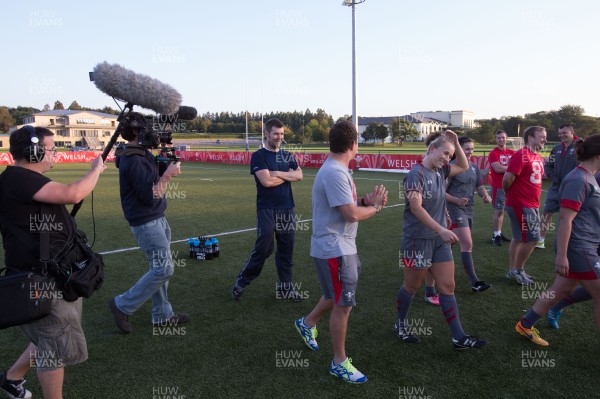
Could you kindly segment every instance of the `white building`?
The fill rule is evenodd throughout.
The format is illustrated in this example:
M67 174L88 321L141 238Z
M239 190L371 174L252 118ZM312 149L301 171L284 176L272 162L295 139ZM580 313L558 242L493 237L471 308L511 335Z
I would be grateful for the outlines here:
M450 127L471 128L475 128L474 121L474 114L472 111L462 110L455 111L422 111L415 113L410 114L416 117L424 117L431 118L447 123Z
M448 123L433 118L411 114L412 115L407 115L387 117L358 117L358 127L359 143L363 143L362 135L370 123L382 124L388 128L389 134L385 142L389 143L393 141L391 130L391 126L396 119L406 120L406 121L410 122L420 135L416 140L422 141L431 133L444 130L448 127Z
M101 149L105 147L118 126L117 115L109 114L95 111L73 110L50 110L27 115L23 117L23 125L17 125L10 129L11 132L21 127L25 124L47 128L55 134L54 140L57 147L73 147L77 146L88 147L91 149Z

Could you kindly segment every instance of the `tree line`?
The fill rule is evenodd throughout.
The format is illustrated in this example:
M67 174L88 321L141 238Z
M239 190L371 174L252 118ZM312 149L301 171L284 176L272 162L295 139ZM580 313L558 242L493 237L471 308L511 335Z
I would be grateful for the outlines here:
M385 143L385 139L391 134L392 139L396 141L398 145L402 145L403 141L419 138L420 134L416 129L412 123L404 119L395 118L389 128L385 125L381 123L370 123L362 134L362 137L365 142L381 140L382 144Z
M313 112L309 110L288 112L280 111L263 114L240 112L206 112L185 124L188 132L211 133L244 133L246 129L246 116L248 121L248 132L252 134L261 134L262 121L277 117L286 124L287 141L299 143L325 142L330 128L335 122L332 116L320 108ZM500 129L506 131L509 136L521 135L527 126L538 125L546 128L549 141L558 141L558 127L565 123L572 123L577 135L584 136L600 133L600 118L585 115L583 107L575 105L564 105L559 110L541 111L520 116L504 116L497 118L476 120L477 127L473 129L456 129L458 133L466 134L481 143L494 143L495 132ZM413 139L419 136L413 124L402 119L396 119L389 128L382 124L370 124L361 137L366 141L385 140L389 133L400 146L403 141ZM0 106L0 132L7 132L11 126L22 123L23 116L51 109L50 104L45 104L42 110L32 107L19 106L15 108ZM89 108L80 106L77 101L73 101L66 109L94 111L118 115L120 111L107 106L100 109ZM52 110L65 110L62 101L56 100ZM336 120L351 120L350 115L344 115Z
M548 135L548 141L559 141L558 131L560 126L566 123L570 123L574 126L575 134L582 137L600 133L600 118L585 115L585 111L583 107L575 105L564 105L559 110L547 111L541 111L520 116L504 116L500 118L484 119L476 120L479 126L465 133L466 133L480 143L494 143L495 133L498 130L503 130L507 132L508 136L522 136L525 129L529 126L540 126L545 127Z
M246 130L246 117L248 124L248 132L254 134L261 134L262 122L274 118L280 119L285 125L285 131L291 138L287 141L292 141L300 143L323 142L327 140L327 136L329 129L334 123L333 117L322 109L318 109L315 113L308 109L303 112L296 111L290 112L270 112L265 114L240 112L239 113L225 112L216 113L206 112L189 123L189 130L202 133L244 133Z
M212 133L246 133L246 116L248 124L248 132L252 134L261 134L262 122L272 118L277 118L284 121L286 132L291 138L287 141L301 143L322 142L327 141L327 136L329 129L334 123L333 117L320 108L314 113L309 108L302 112L297 111L289 112L270 112L263 115L259 113L233 112L207 112L186 123L187 132ZM63 102L56 100L52 109L48 103L41 110L36 108L19 106L15 108L0 106L0 132L7 132L11 126L22 123L22 117L35 113L52 110L65 110ZM80 106L77 101L73 101L67 109L72 110L94 111L118 115L120 111L107 106L100 109L89 108ZM346 115L340 119L350 119L350 116Z

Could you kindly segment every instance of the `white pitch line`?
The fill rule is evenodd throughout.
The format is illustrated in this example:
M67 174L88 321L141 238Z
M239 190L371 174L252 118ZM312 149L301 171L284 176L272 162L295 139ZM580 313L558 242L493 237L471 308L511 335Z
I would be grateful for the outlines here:
M214 170L226 172L241 172L237 169L219 168L215 168L199 166L191 165L186 165L186 168L198 169L209 170ZM354 180L380 181L387 182L397 182L400 180L378 179L369 178L361 177L354 177ZM317 175L303 172L303 176L310 177L314 177ZM243 174L246 174L246 171L242 171ZM199 180L204 180L203 178Z
M362 180L375 181L392 182L396 183L400 181L398 180L393 180L379 179L365 178L355 177L354 180Z
M235 234L253 231L257 228L249 228L245 229L233 231L214 234L208 234L205 236L213 237L217 237ZM129 248L124 248L115 250L99 252L99 254L104 255L119 253L124 252L132 251L140 249L140 247L131 247ZM171 244L185 242L190 238L188 238L173 241L171 241ZM384 208L391 208L401 206L405 204L395 204L393 205L389 205ZM311 222L313 219L307 219L303 220L297 221L297 223L307 222Z
M212 237L217 237L247 232L254 231L257 229L255 228L248 228L250 229L245 229L227 232L214 234L208 234L205 236ZM129 247L131 248L126 248L109 251L101 252L99 253L102 255L117 253L131 251L136 250L141 248L139 247ZM187 242L188 238L173 241L171 241L171 244L183 242ZM312 221L312 219L305 220L301 220L296 223Z

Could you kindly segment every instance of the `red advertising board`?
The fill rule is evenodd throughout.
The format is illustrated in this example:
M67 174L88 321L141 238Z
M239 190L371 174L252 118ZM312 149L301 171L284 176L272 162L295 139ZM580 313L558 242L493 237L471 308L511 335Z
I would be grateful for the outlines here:
M356 169L409 170L422 159L422 155L388 154L359 154L350 164L350 169ZM183 162L223 163L228 164L249 164L252 153L248 152L190 151L178 151L177 153ZM101 152L86 151L88 152L56 152L55 163L90 163ZM327 158L328 153L306 153L298 152L294 154L299 165L303 168L319 168ZM488 167L487 157L481 156L474 156L471 160L481 168ZM0 164L13 164L13 159L9 152L2 152L0 156ZM112 151L108 157L107 161L114 161L114 154Z

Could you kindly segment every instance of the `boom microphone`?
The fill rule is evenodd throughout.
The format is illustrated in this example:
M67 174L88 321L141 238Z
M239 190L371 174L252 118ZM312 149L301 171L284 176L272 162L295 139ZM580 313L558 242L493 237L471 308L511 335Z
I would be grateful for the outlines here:
M159 120L171 123L176 122L179 120L194 120L197 116L197 111L194 107L184 106L180 106L177 112L173 114L167 115L160 115Z
M161 114L175 114L178 110L182 99L180 94L172 87L146 75L136 73L117 64L110 64L105 61L96 65L94 69L90 74L90 78L99 90L108 95L128 103L152 110Z

